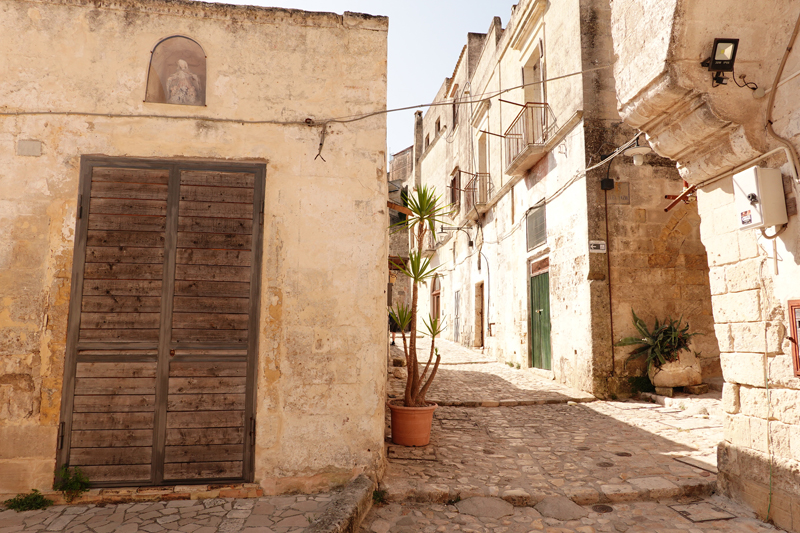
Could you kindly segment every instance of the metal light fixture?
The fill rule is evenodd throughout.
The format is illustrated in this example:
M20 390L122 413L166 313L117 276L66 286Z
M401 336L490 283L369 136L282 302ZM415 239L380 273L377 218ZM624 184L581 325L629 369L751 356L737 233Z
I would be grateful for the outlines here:
M471 248L475 246L469 233L465 228L459 227L448 226L440 225L440 232L460 231L464 232L468 238L468 246Z
M639 137L637 137L636 144L627 149L623 151L623 155L629 156L633 158L633 164L637 166L642 166L644 161L644 155L653 151L649 146L645 145L645 146L639 144Z
M709 71L713 73L712 80L712 86L725 85L729 78L724 76L724 72L733 72L734 68L734 64L738 48L739 39L725 38L715 38L711 56L701 63L702 66L707 67Z

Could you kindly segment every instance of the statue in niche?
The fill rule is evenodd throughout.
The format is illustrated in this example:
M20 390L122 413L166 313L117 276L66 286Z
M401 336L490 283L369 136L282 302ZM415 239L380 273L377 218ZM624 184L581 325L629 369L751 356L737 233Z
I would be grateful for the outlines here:
M167 79L166 88L167 103L173 104L190 105L200 105L200 98L201 86L199 77L190 71L187 62L182 59L178 61L177 70Z

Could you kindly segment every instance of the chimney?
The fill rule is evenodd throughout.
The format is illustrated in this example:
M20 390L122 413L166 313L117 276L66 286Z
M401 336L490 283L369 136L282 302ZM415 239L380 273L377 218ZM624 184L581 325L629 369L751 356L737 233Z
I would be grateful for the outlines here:
M419 187L421 184L421 171L419 162L423 149L423 128L422 111L419 110L415 112L414 121L414 145L413 154L414 176L414 181L415 187Z

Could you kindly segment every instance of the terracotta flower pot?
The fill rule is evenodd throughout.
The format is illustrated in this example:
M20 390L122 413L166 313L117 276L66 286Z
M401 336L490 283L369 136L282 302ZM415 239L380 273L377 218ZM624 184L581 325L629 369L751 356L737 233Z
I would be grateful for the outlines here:
M429 444L434 411L439 406L431 401L427 407L407 407L400 405L395 405L390 402L386 402L391 412L391 419L392 441L396 444L406 446L425 446Z

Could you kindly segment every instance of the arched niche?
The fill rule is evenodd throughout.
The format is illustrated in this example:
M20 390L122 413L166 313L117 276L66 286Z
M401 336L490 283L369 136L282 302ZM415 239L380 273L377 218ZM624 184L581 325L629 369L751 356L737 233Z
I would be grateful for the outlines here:
M148 76L145 102L205 106L206 74L206 56L201 46L195 41L187 37L177 35L168 37L160 41L152 50Z

